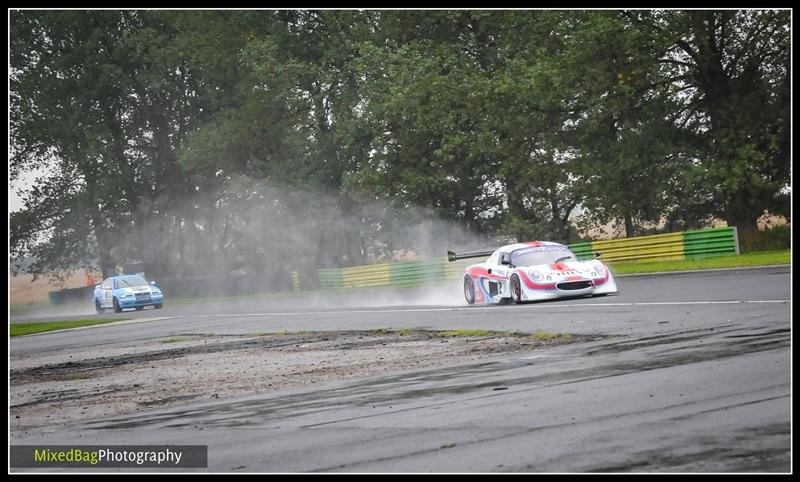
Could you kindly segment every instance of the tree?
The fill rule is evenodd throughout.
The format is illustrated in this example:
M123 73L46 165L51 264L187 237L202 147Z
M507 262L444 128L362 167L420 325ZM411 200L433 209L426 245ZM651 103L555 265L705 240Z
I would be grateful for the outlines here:
M167 249L160 232L148 228L161 225L171 203L189 189L174 153L193 122L199 121L197 86L177 51L174 17L147 12L73 11L12 13L11 114L12 156L10 166L12 176L44 166L51 176L25 195L23 210L11 216L11 238L12 256L34 255L33 274L64 272L78 264L98 264L105 277L113 273L116 266L131 260L143 261L149 274L158 276L169 268Z
M594 223L623 222L628 236L642 234L644 223L667 221L669 230L700 226L712 216L721 216L745 232L765 210L789 216L789 11L327 11L289 11L24 11L11 13L10 119L10 177L42 169L46 172L24 196L24 209L11 215L11 257L36 256L33 273L48 274L97 263L106 275L129 260L142 262L148 275L200 276L204 273L265 273L270 266L280 269L351 265L388 257L397 248L432 253L425 236L454 245L499 236L507 238L575 240L571 216L579 208ZM465 230L430 222L433 218L455 222Z
M498 133L494 123L499 119L498 106L490 100L491 90L498 90L494 79L503 62L497 33L493 29L502 23L502 16L480 12L462 11L458 12L407 12L381 16L377 22L373 41L361 45L355 63L363 99L350 139L358 141L357 132L367 133L367 149L362 150L357 169L348 180L353 187L386 197L400 208L413 204L432 210L447 218L458 220L473 231L487 231L496 226L502 206L503 191L498 173L510 146L498 147Z
M111 250L120 237L120 229L138 194L135 183L130 182L133 165L128 158L120 158L122 123L128 122L123 115L126 99L123 93L124 76L113 63L109 41L120 41L124 31L117 14L101 11L87 16L80 12L11 12L11 153L10 168L12 179L21 172L45 168L49 172L23 197L24 209L11 216L11 255L18 257L31 253L37 258L31 269L35 275L68 270L81 263L88 264L97 259L104 275L112 273L115 263Z
M661 74L675 86L670 96L679 106L676 121L686 135L700 138L702 142L701 160L707 176L714 186L714 212L742 231L755 231L757 218L766 210L789 216L789 86L790 78L789 55L789 11L748 10L744 11L668 11L627 13L652 40L653 54L661 65Z

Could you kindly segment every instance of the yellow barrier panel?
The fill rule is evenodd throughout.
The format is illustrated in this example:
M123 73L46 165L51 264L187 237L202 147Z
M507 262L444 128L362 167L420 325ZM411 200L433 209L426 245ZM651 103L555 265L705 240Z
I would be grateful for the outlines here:
M341 283L342 287L356 287L379 286L390 284L389 264L380 264L374 265L360 266L341 269Z
M452 279L458 279L464 276L465 271L467 267L473 264L477 264L486 260L483 258L472 258L464 259L448 263L446 258L444 258L444 262L446 263L445 268L444 278L449 280Z
M296 292L300 290L300 285L299 272L297 271L293 271L291 272L292 284L292 291Z
M685 258L683 238L681 233L671 233L658 235L610 240L592 242L592 251L599 251L603 253L600 259L604 261L649 260L679 260Z
M601 261L624 261L678 260L686 258L687 254L693 257L718 253L738 252L738 243L735 228L717 228L708 230L672 233L601 241L576 243L572 248L580 257L590 257L592 252L602 251ZM462 278L468 266L486 261L486 257L470 258L448 262L446 257L419 260L411 263L406 262L361 266L339 269L319 269L320 284L324 288L384 286L393 284L403 286L418 283L435 281L439 279L451 281ZM299 278L296 272L292 272L292 286L296 291L299 287Z

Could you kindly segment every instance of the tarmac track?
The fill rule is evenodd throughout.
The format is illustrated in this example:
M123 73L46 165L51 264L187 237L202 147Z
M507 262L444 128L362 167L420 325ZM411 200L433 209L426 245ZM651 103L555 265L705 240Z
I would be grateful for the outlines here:
M785 267L620 278L621 295L501 307L422 305L355 307L364 300L338 299L334 308L329 300L311 300L302 308L288 302L227 304L214 307L188 307L131 313L132 323L12 339L12 356L193 333L244 334L259 331L373 329L378 327L448 329L468 328L611 335L602 341L543 349L522 355L504 355L482 362L369 377L306 388L139 413L127 416L10 434L12 443L209 444L209 471L311 472L316 471L375 472L656 472L789 472L791 468L791 376L790 271Z

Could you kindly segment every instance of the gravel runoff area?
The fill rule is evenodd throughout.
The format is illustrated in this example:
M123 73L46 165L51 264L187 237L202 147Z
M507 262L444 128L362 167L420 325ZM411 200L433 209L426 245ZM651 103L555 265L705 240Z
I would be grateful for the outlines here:
M380 329L367 331L297 332L228 336L191 334L133 344L106 345L85 352L63 351L27 355L11 356L10 377L10 409L12 430L122 415L148 409L198 401L253 394L335 380L353 378L413 369L470 363L501 354L530 351L544 346L593 340L599 337L562 334L485 333L464 331L455 332Z

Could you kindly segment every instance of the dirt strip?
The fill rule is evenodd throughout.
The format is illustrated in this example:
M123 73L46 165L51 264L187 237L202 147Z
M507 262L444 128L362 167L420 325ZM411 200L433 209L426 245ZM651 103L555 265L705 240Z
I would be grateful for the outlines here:
M12 430L127 414L156 407L258 393L324 382L412 369L473 362L498 354L530 351L541 347L559 344L590 341L598 338L572 335L475 332L442 332L419 330L373 330L296 333L253 334L245 336L225 336L189 334L134 345L105 347L82 353L68 352L12 357L10 376L10 409Z

